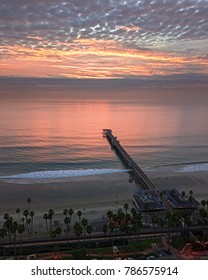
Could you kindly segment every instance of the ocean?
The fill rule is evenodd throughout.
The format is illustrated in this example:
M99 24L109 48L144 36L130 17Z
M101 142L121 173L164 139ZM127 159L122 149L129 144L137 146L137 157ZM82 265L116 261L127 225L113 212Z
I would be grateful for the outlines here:
M84 182L87 176L92 175L112 174L122 172L126 172L125 167L110 146L108 142L102 135L103 128L110 128L120 141L123 146L132 157L147 174L152 171L157 173L166 172L208 172L208 128L207 123L208 115L206 94L197 92L185 92L180 88L172 89L166 93L166 89L154 91L154 88L141 90L137 87L130 88L126 87L116 88L94 86L74 85L51 84L48 82L44 84L22 86L17 83L11 86L4 87L1 92L0 115L0 182L15 182L19 184L32 183L56 182L65 178L72 181L74 177L78 177Z
M33 80L8 79L0 89L0 221L5 213L15 214L15 208L27 209L27 197L32 199L32 206L36 213L36 222L42 227L42 214L50 208L55 208L57 215L61 214L64 208L82 209L90 220L99 219L110 209L114 210L121 206L127 201L132 208L132 196L138 186L132 179L127 170L102 134L103 129L110 128L128 153L159 188L176 188L187 193L192 190L199 201L207 197L208 147L208 128L207 124L208 114L207 106L208 101L206 92L192 87L185 90L182 86L175 88L175 83L172 88L152 86L134 83L130 81L126 84L122 80L118 82L88 81L71 81L47 79Z

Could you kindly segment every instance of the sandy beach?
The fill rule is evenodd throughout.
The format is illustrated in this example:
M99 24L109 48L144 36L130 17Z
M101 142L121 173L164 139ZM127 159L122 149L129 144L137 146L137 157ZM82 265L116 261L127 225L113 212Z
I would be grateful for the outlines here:
M4 213L8 212L12 215L15 214L16 208L27 209L27 198L30 197L32 201L31 205L32 209L36 212L36 216L41 215L46 212L51 208L57 213L62 213L63 209L73 208L74 211L81 210L86 212L94 212L93 216L101 217L106 213L108 209L114 209L115 207L122 206L125 201L131 202L131 198L136 186L133 182L131 185L128 181L129 177L127 174L114 174L116 175L95 176L78 179L74 179L68 182L60 182L40 184L25 184L7 183L1 182L0 187L1 194L0 201L0 212L1 218Z
M75 213L77 210L81 210L88 219L92 221L97 219L101 219L107 212L109 210L114 210L123 206L126 201L132 207L132 195L138 186L134 183L129 183L129 175L124 173L118 174L97 176L75 179L68 182L60 182L40 184L20 184L0 182L0 189L1 193L0 202L0 219L3 220L3 215L7 212L15 216L16 208L20 208L22 213L28 207L27 198L30 197L32 201L31 207L36 213L35 218L36 222L43 224L42 218L43 214L52 208L55 211L57 219L62 213L65 208L73 208ZM191 189L193 192L195 197L200 201L205 198L207 198L208 192L208 172L176 173L148 172L149 178L161 189L177 187L180 192L184 190L187 194Z
M208 172L186 172L188 173L182 172L184 173L176 172L161 172L160 174L152 172L147 174L151 179L159 188L163 189L168 188L166 189L176 188L180 191L185 191L188 195L191 189L192 190L196 199L200 201L205 198L208 197Z

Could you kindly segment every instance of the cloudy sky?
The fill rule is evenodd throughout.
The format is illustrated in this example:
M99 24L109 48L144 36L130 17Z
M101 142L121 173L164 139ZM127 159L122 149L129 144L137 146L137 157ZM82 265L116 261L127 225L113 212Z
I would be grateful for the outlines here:
M71 0L67 1L59 0L37 0L33 1L23 0L0 0L0 76L60 77L81 78L126 78L131 77L181 75L185 74L200 75L208 74L208 0Z

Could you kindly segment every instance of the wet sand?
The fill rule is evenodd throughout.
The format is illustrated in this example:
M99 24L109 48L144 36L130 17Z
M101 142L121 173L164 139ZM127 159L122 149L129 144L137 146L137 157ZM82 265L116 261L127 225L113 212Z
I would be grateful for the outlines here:
M41 215L46 212L51 208L54 209L56 213L62 213L63 209L68 208L66 209L73 208L75 212L77 210L81 210L86 212L92 209L96 217L103 215L110 209L113 209L119 206L123 206L124 201L131 202L132 195L137 186L133 183L131 184L128 182L129 178L128 174L116 174L114 175L110 175L96 176L79 179L75 179L69 182L63 182L35 184L24 184L8 183L0 182L0 191L1 195L0 200L0 216L1 216L8 211L11 215L15 214L16 208L27 209L27 198L30 197L32 201L31 206L35 213Z
M94 221L92 220L100 219L106 214L108 210L114 210L123 206L126 201L132 208L132 195L134 191L138 186L134 183L129 183L129 174L120 173L120 174L96 176L78 179L68 182L63 182L35 184L21 184L0 182L0 221L2 221L4 213L8 212L12 215L17 216L15 212L16 208L20 208L22 213L28 207L27 198L30 197L32 201L31 208L36 212L35 220L41 228L44 222L42 218L43 214L51 208L56 212L54 219L59 219L61 214L63 220L63 209L73 208L74 212L81 210L89 220ZM180 191L184 190L187 194L191 189L193 192L195 197L200 201L203 199L208 197L208 172L182 173L161 173L148 172L149 178L161 189L169 189L175 187Z

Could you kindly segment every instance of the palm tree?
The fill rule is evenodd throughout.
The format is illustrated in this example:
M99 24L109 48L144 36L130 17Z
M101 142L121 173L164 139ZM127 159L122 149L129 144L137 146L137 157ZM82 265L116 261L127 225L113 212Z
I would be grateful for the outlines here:
M112 217L113 217L113 212L109 210L107 213L107 216L109 221L109 225L110 225Z
M164 195L162 191L161 191L159 195L160 195L160 199L162 200Z
M64 216L67 216L68 212L68 209L64 209L63 212Z
M30 218L28 218L27 221L29 232L28 232L30 235L31 231L31 227L32 219Z
M18 220L20 223L20 208L18 208L17 207L16 212L18 215Z
M58 226L55 230L56 233L59 238L61 233L62 233L62 229L59 227Z
M29 211L28 210L24 210L23 215L24 216L25 216L26 221L26 225L27 231L29 234L28 220Z
M118 209L117 214L118 218L118 222L119 226L119 228L124 220L125 216L125 215L122 209Z
M28 212L30 209L31 199L29 198L27 199L28 205Z
M131 215L127 213L125 216L125 223L128 225L131 220Z
M83 227L84 231L83 234L84 232L84 248L85 246L85 240L86 228L88 224L88 220L85 218L83 218L81 223Z
M68 211L70 217L71 219L74 212L72 208L71 207Z
M114 236L113 232L114 234L114 229L115 227L113 223L110 223L109 226L109 241L110 239L110 232L112 235L111 239L112 245L113 247L114 244Z
M9 216L8 220L7 218L3 225L3 228L5 228L8 234L10 246L10 250L11 248L11 238L12 230L13 218Z
M14 254L16 260L16 234L18 227L18 223L15 221L13 221L11 225L11 233L13 236L13 240Z
M115 212L112 217L114 224L115 227L117 227L118 220L118 216Z
M82 227L81 226L77 221L74 225L74 232L78 239L78 249L80 246L80 236L82 233Z
M123 230L124 230L126 234L126 235L127 240L129 236L128 236L130 232L130 226L129 225L131 221L131 216L128 212L125 216L124 223L125 221L124 226Z
M0 231L0 237L3 241L3 247L4 259L5 257L5 237L7 236L7 232L5 228L1 228Z
M70 218L70 224L72 221L72 217L74 213L74 212L72 208L71 207L68 211Z
M53 257L55 254L55 247L54 249L55 245L54 247L54 241L57 236L57 234L55 230L54 231L50 231L50 236L53 241Z
M25 230L25 226L23 224L19 224L17 230L20 235L20 256L22 256L22 234L23 234Z
M60 242L59 243L60 239L60 234L62 233L62 229L59 227L58 226L55 230L55 233L58 238L58 253L59 255Z
M48 214L46 213L44 213L43 218L45 220L47 232L49 232L48 225L48 221L47 223L48 218Z
M137 237L139 241L140 234L140 230L142 226L142 222L141 221L142 217L140 213L137 213L133 216L132 221L132 228L134 233L137 234Z
M53 215L55 214L53 209L50 209L48 212L48 218L50 222L50 230L52 233L52 223Z
M79 224L81 221L82 211L81 213L80 209L77 213L77 215L79 218Z
M31 218L31 234L33 231L33 227L34 223L33 219L35 215L35 213L32 209L29 213L29 214Z
M125 214L127 214L127 212L129 208L129 207L128 203L126 203L124 204Z
M92 226L91 225L87 225L86 227L86 231L89 236L89 249L90 247L90 236L92 232Z
M67 241L67 245L68 245L69 233L70 229L70 225L71 221L70 217L65 217L64 220L64 222L66 226Z
M193 196L190 195L188 200L192 203L193 203Z
M132 216L134 217L137 213L136 209L134 208L132 208L131 211Z
M10 215L7 213L4 214L4 219L7 220L10 218Z
M184 201L185 197L185 191L182 191L181 195L182 193L182 198Z

